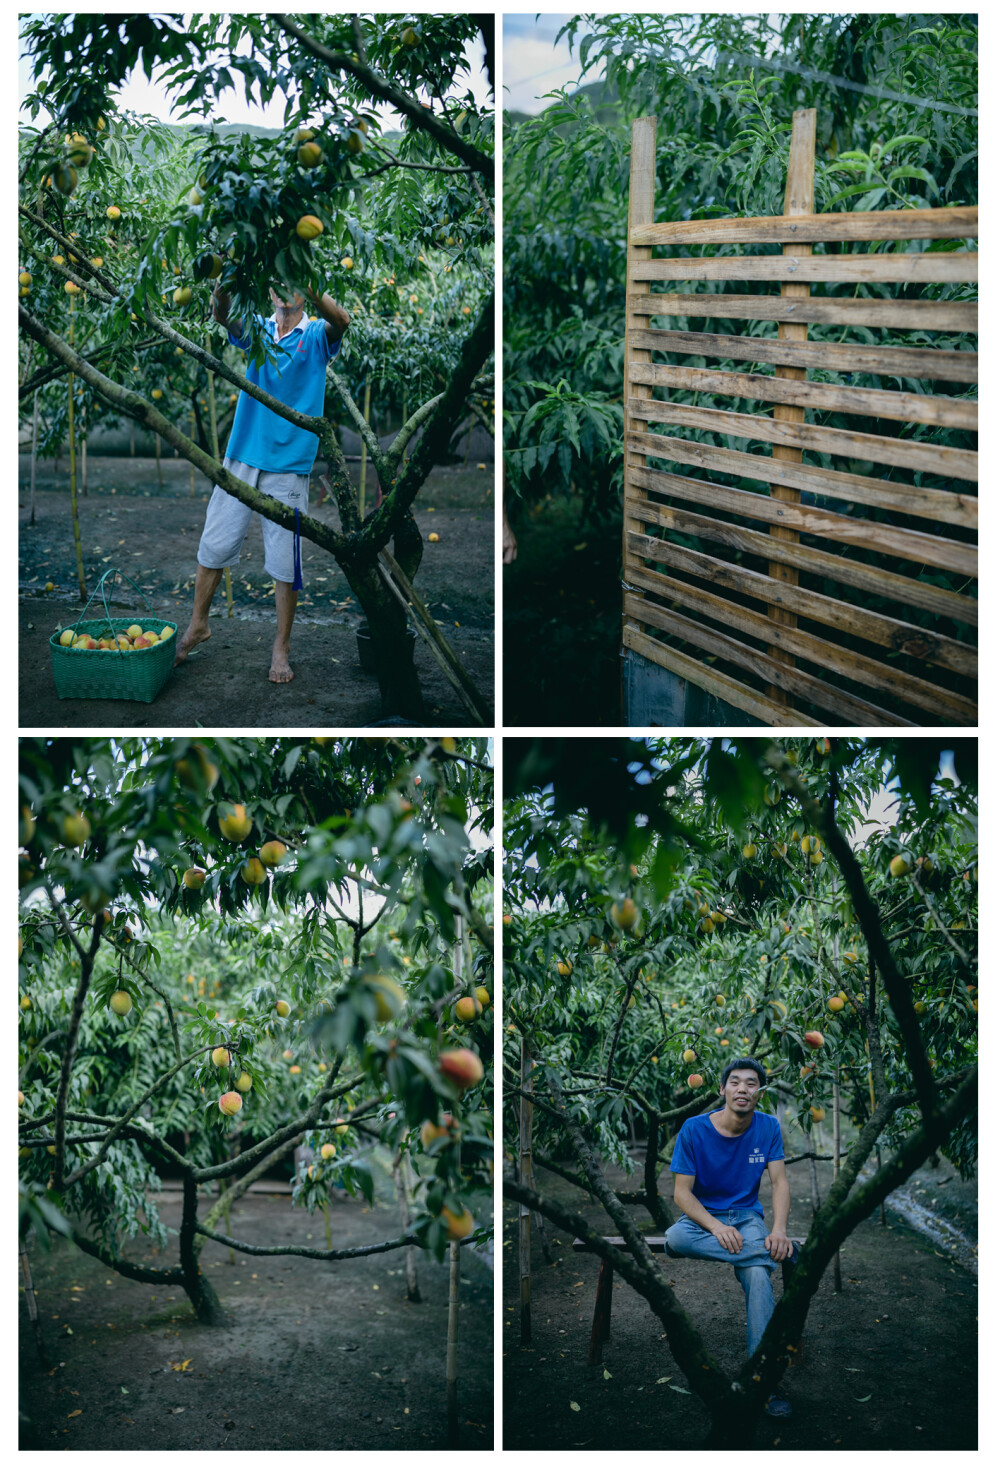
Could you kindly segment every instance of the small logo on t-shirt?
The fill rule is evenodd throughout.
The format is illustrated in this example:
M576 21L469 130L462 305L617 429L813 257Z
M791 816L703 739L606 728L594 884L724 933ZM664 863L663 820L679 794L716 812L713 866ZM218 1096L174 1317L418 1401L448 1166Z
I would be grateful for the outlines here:
M750 1165L765 1165L765 1156L763 1151L760 1147L756 1146L752 1148L748 1161Z

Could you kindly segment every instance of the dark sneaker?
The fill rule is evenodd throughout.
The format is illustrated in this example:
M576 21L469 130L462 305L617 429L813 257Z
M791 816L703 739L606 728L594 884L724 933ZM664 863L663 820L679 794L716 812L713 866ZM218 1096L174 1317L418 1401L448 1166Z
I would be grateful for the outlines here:
M790 1418L792 1414L791 1404L785 1399L777 1394L771 1394L764 1409L766 1415L776 1418Z

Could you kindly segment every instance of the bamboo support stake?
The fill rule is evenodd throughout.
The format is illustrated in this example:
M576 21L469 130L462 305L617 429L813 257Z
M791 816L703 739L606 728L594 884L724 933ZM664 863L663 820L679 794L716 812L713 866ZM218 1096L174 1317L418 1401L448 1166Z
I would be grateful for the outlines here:
M74 419L74 377L71 373L68 377L68 427L71 503L71 514L76 556L79 589L81 600L86 602L87 596L82 554L82 546L78 510ZM71 348L74 340L75 316L75 299L71 298L69 341Z
M87 437L85 433L81 436L81 487L83 496L88 496L87 465Z
M530 1100L532 1061L529 1056L527 1042L522 1036L521 1045L520 1083L521 1093L519 1111L520 1124L519 1139L519 1162L518 1181L524 1185L530 1184L533 1176L532 1161L532 1139L533 1105ZM519 1204L519 1237L518 1241L520 1288L520 1345L531 1345L531 1216L529 1207Z
M49 1365L44 1346L28 1256L25 1241L19 1238L19 1246L25 1295L40 1364L42 1369L47 1372Z
M448 1443L453 1446L458 1442L457 1370L457 1352L460 1264L460 1242L456 1240L450 1243L449 1304L447 1334L446 1384Z
M230 1237L230 1224L229 1201L225 1200L223 1211L224 1216L226 1235ZM229 1261L231 1265L235 1265L235 1259L233 1247L229 1246Z
M651 362L651 350L631 348L630 332L647 326L643 315L631 309L632 296L649 295L649 283L632 283L632 268L635 263L652 259L652 247L631 245L631 235L634 228L653 223L656 169L656 117L643 117L635 120L632 125L629 193L626 279L630 305L626 315L623 406L625 442L627 447L629 433L646 433L647 422L632 419L627 407L632 392L630 374L634 364ZM646 454L626 449L624 458L625 500L623 529L622 564L627 581L629 564L628 538L630 534L643 534L644 522L629 513L630 467L645 467Z
M365 494L367 459L367 444L362 436L361 445L361 454L359 492L359 508L361 520L364 521L365 511ZM370 380L366 375L363 413L366 424L370 424Z
M814 206L814 168L816 121L816 109L797 109L793 115L784 207L785 217L812 215ZM780 323L778 329L778 341L805 342L808 337L808 323ZM783 562L777 561L768 564L768 575L784 583L798 584L798 571ZM772 413L775 420L798 424L804 422L805 411L797 406L776 404ZM771 454L775 461L802 465L802 450L775 444ZM799 490L776 483L769 487L771 497L784 502L799 504L802 498ZM768 614L776 623L793 627L797 625L797 615L778 605L768 606ZM781 285L782 298L809 298L809 282L788 282ZM773 526L768 533L777 542L799 542L799 533L789 528ZM807 369L776 366L775 378L805 381ZM783 256L810 256L812 248L808 243L795 242L783 244ZM795 658L779 645L768 648L768 655L788 665L795 665ZM779 685L769 685L768 696L786 705L789 697Z
M155 452L158 480L159 487L162 489L163 485L163 481L161 463L161 438L159 434L155 435Z
M329 1203L328 1200L323 1203L323 1211L325 1226L325 1233L327 1249L332 1252L333 1248Z
M33 424L31 466L30 501L30 510L29 525L33 526L35 522L35 495L38 435L38 391L36 390L33 396Z
M839 1175L840 1157L840 1113L841 1107L839 1081L835 1079L833 1085L833 1176L835 1182ZM840 1251L839 1245L834 1256L834 1292L839 1294L842 1290Z
M401 1154L393 1173L396 1186L397 1200L399 1206L402 1232L406 1233L409 1229L410 1213L410 1204L413 1194L413 1183L408 1159L405 1154ZM417 1275L415 1246L410 1242L405 1249L406 1299L412 1303L421 1303L421 1298Z
M135 456L135 428L133 422L130 426L130 458L134 460Z
M193 499L195 490L194 475L194 465L192 461L190 464L190 483L189 496ZM196 419L193 408L190 416L191 426L191 438L194 442L196 435Z

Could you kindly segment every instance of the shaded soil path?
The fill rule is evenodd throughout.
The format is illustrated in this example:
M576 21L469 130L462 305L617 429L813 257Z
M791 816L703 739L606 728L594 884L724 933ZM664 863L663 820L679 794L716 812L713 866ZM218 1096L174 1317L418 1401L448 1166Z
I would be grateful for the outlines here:
M199 1325L183 1292L128 1281L63 1240L49 1254L29 1249L51 1374L40 1371L24 1300L20 1294L21 1448L71 1450L314 1450L445 1449L447 1445L445 1370L449 1269L418 1253L419 1305L405 1300L404 1251L330 1264L300 1258L245 1256L208 1243L201 1261L228 1315L222 1328ZM487 1265L463 1248L460 1290L458 1416L461 1447L487 1451L493 1444L493 1278ZM292 1210L288 1196L251 1193L231 1210L231 1236L258 1244L312 1242L325 1248L323 1217ZM398 1233L398 1213L377 1200L374 1212L355 1201L331 1203L332 1242L338 1246L381 1241ZM180 1194L166 1191L158 1199L162 1218L173 1229L180 1221ZM124 1250L129 1257L150 1259L149 1243L135 1243ZM150 1262L176 1263L175 1238L164 1255Z
M877 1212L857 1229L841 1249L843 1291L834 1296L832 1263L825 1273L804 1329L802 1362L790 1368L782 1384L793 1406L792 1420L760 1419L754 1448L787 1450L953 1450L977 1448L977 1283L973 1276L889 1210L885 1229ZM516 1210L505 1203L503 1329L504 1449L700 1450L709 1429L709 1417L670 1353L660 1322L637 1292L615 1278L611 1326L603 1366L586 1366L599 1264L593 1255L572 1253L569 1236L547 1225L545 1232L556 1262L548 1267L533 1231L532 1347L520 1348ZM745 1353L745 1300L733 1274L708 1262L660 1260L684 1307L693 1314L715 1357L736 1372ZM975 1183L962 1184L944 1158L938 1168L923 1167L908 1187L974 1239ZM538 1171L538 1190L582 1214L601 1231L614 1232L598 1204L554 1174ZM792 1191L791 1234L806 1234L812 1213L807 1162L787 1168ZM824 1196L831 1181L830 1163L819 1163L820 1191ZM760 1198L770 1224L769 1184L765 1175ZM624 1187L624 1175L604 1165L613 1186ZM771 1283L780 1294L780 1274ZM936 1184L951 1176L945 1191Z
M260 520L254 516L238 567L232 570L234 618L227 618L223 586L213 605L212 640L173 673L154 702L58 699L47 641L54 629L74 622L81 612L72 535L67 462L43 462L37 470L33 526L30 522L28 458L21 456L20 521L20 725L47 731L63 728L340 728L373 724L381 717L376 677L360 668L355 635L362 615L337 565L322 549L302 541L304 587L292 639L293 682L276 687L267 678L275 627L273 584L264 571ZM194 497L190 493L190 466L179 460L163 460L163 489L158 484L155 459L89 458L87 496L79 499L83 555L88 594L106 569L117 566L139 585L156 614L186 627L192 602L196 556L210 485L196 473ZM494 699L493 589L494 547L493 463L486 468L438 467L418 496L414 511L425 542L416 588L485 697ZM422 638L418 636L415 654L430 725L470 725L469 715ZM318 483L313 479L310 511L331 525L339 525L329 497L317 509ZM146 606L126 584L126 601L111 610L116 616L140 614ZM87 617L101 617L95 604Z

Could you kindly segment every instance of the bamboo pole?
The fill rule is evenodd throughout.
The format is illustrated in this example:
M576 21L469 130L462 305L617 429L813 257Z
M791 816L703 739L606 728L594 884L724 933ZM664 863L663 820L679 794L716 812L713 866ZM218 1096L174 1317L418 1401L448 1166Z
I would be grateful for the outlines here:
M402 1232L406 1233L409 1227L410 1213L410 1204L413 1193L413 1186L409 1162L405 1154L401 1154L393 1174L396 1185L397 1201L399 1206ZM405 1268L407 1289L406 1298L412 1303L421 1303L421 1297L417 1276L415 1246L410 1242L405 1248Z
M365 512L365 493L367 458L367 443L362 436L361 445L361 452L359 498L359 506L360 516L363 522ZM370 378L366 375L363 413L366 424L370 424Z
M223 1210L226 1233L227 1237L231 1236L230 1229L229 1200L225 1200ZM234 1251L231 1245L229 1248L229 1263L235 1265Z
M833 1176L835 1182L839 1175L840 1161L840 1112L841 1106L839 1081L835 1078L833 1085ZM839 1245L834 1256L834 1293L840 1293L842 1289L840 1250Z
M651 260L651 247L632 245L631 238L633 229L654 222L657 123L654 115L635 119L632 124L627 232L626 280L629 294L649 295L649 283L633 283L632 269L637 262ZM633 419L629 409L632 387L630 375L634 363L651 363L652 351L633 348L630 339L631 331L645 326L642 314L627 310L624 358L624 389L623 404L625 449L624 462L624 509L622 543L622 565L627 582L631 557L628 544L630 535L644 533L645 525L630 506L634 494L631 484L630 469L646 466L646 454L627 448L630 433L645 434L648 422Z
M447 1334L446 1384L448 1443L453 1446L458 1442L457 1373L457 1347L459 1300L460 1241L455 1240L450 1243L449 1305Z
M31 464L30 509L29 525L33 526L35 522L35 499L38 429L38 393L36 389L33 396L33 426Z
M521 1037L520 1088L522 1093L520 1098L519 1165L518 1179L524 1185L532 1182L532 1136L533 1106L530 1100L532 1061L529 1056L527 1041ZM522 1203L519 1207L519 1233L518 1244L520 1287L520 1345L531 1345L531 1216L528 1208Z
M135 430L134 421L130 425L130 458L134 460L135 456Z
M333 1248L331 1226L329 1204L329 1200L326 1200L323 1205L323 1209L327 1249L332 1252Z
M190 464L190 483L189 496L193 499L195 490L194 471L194 465L192 461ZM191 429L191 438L194 442L196 435L196 418L193 408L190 415Z
M74 412L74 377L71 373L68 377L68 429L70 472L71 512L80 596L82 601L86 602L87 596L83 563L78 508L75 445ZM75 316L75 298L70 299L70 320L69 341L71 348L74 340Z
M81 467L82 493L85 498L88 494L87 465L87 437L85 433L81 436Z
M19 1246L25 1295L40 1364L44 1372L50 1369L44 1346L34 1289L25 1241L19 1237Z
M816 124L816 109L797 109L793 115L784 207L784 216L812 215L814 206L814 167ZM808 323L781 323L778 328L778 341L806 342L808 336ZM797 424L804 423L805 411L797 406L775 404L773 412L774 420ZM798 584L798 571L787 564L777 561L768 564L768 575L786 584ZM778 501L800 504L801 491L780 483L769 486L770 496ZM775 445L772 450L773 460L798 465L802 464L802 450L794 447ZM780 605L769 605L767 615L778 624L793 627L797 626L797 616ZM801 299L811 295L808 282L782 283L780 296ZM800 534L791 528L773 526L768 533L776 542L798 543ZM778 365L774 370L777 379L805 380L807 371L802 368L789 368ZM795 657L779 644L768 648L768 655L791 667L795 664ZM810 256L812 248L808 243L797 242L783 245L783 255ZM788 694L778 685L770 684L767 693L775 701L788 705Z
M163 485L163 481L161 463L161 438L159 434L155 435L155 452L159 487L162 489Z

